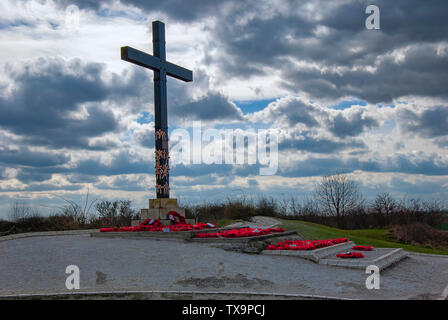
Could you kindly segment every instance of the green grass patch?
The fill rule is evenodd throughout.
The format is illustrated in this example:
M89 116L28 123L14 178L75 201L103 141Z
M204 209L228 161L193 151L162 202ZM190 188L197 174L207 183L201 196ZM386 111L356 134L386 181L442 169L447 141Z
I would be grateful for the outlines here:
M422 246L399 243L400 242L393 241L390 231L387 229L373 229L351 230L344 230L330 227L314 223L296 220L291 220L279 219L283 222L281 226L287 231L297 231L299 234L307 239L322 239L347 238L359 245L372 245L376 247L391 248L402 248L407 251L433 254L448 255L448 250L444 250L429 248Z
M448 231L448 222L445 222L441 224L440 229L441 230Z

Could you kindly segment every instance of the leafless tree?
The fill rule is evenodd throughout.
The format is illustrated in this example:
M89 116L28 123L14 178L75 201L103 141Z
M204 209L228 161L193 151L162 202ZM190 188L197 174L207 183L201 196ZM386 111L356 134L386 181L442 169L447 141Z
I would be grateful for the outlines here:
M396 200L391 196L389 192L384 193L380 194L375 198L373 205L373 208L375 212L381 215L389 215L394 212L398 206L398 204Z
M90 212L92 206L98 199L93 200L89 202L89 190L88 188L85 198L85 202L76 203L75 201L66 198L56 194L51 194L63 200L68 204L60 208L63 215L70 217L80 225L82 226L86 224L88 221L91 213Z
M31 216L35 216L40 214L37 210L34 210L23 202L15 201L11 206L9 212L8 217L10 221L17 221L22 220Z
M316 199L323 212L336 216L338 226L341 227L341 216L343 216L352 210L356 209L361 201L362 198L357 185L354 181L345 175L337 173L333 175L323 177L321 181L315 188Z

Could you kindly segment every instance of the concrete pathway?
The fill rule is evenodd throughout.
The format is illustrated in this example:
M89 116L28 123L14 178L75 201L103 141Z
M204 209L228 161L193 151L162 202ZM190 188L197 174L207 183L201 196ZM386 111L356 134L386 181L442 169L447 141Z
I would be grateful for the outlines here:
M228 227L236 227L247 226L251 228L264 228L275 227L281 223L278 219L270 217L260 216L253 216L250 222L245 221L243 222L239 222L232 224L228 225Z
M301 295L314 295L358 299L439 299L445 294L448 281L448 259L439 257L412 255L401 263L381 272L381 290L369 290L364 286L368 275L362 270L354 270L315 264L307 260L291 257L256 255L231 252L201 244L177 241L92 238L87 234L73 235L29 237L0 242L0 295L69 292L65 287L66 274L65 270L68 265L76 265L80 268L81 292L114 291L166 291L227 292L243 292Z

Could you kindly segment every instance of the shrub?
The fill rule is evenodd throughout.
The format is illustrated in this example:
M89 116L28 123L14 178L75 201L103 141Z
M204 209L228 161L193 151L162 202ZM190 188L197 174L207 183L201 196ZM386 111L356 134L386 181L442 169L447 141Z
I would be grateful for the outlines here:
M415 224L402 225L398 225L391 228L392 233L395 239L400 242L410 244L416 243L421 244L435 248L445 247L448 246L448 231L444 231L438 230L426 224L420 223L413 223Z
M229 219L235 219L250 220L251 217L255 215L255 208L252 206L243 202L239 201L234 201L236 202L229 202L226 206L224 212L224 218Z
M267 216L276 216L278 215L277 208L275 200L271 197L272 198L261 197L257 203L255 209L254 215Z

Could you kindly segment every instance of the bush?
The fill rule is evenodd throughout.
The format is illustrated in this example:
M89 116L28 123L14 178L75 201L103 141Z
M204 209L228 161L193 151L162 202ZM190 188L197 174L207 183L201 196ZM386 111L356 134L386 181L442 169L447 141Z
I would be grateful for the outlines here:
M60 215L52 215L47 218L48 222L51 227L51 230L56 230L60 231L67 230L74 230L79 228L80 226L75 220L74 218L70 216Z
M278 215L276 203L274 199L272 198L269 199L265 197L261 197L256 205L254 215L261 216L271 216L273 217Z
M10 233L8 232L13 230L10 229L14 228L15 224L13 222L2 220L0 220L0 234L3 235L3 234L6 235L6 233Z
M428 246L434 248L442 248L448 246L448 231L441 231L422 223L415 223L413 224L394 226L391 230L395 239L399 242L410 244L420 244Z
M96 204L95 208L97 213L99 217L95 221L91 221L91 224L100 227L129 226L132 220L137 218L137 212L131 208L131 200L120 200L111 202L111 201L104 200Z
M244 202L237 201L235 202L229 202L226 206L224 212L224 218L227 219L240 219L244 220L249 221L251 217L255 215L255 208L252 206L244 203Z

